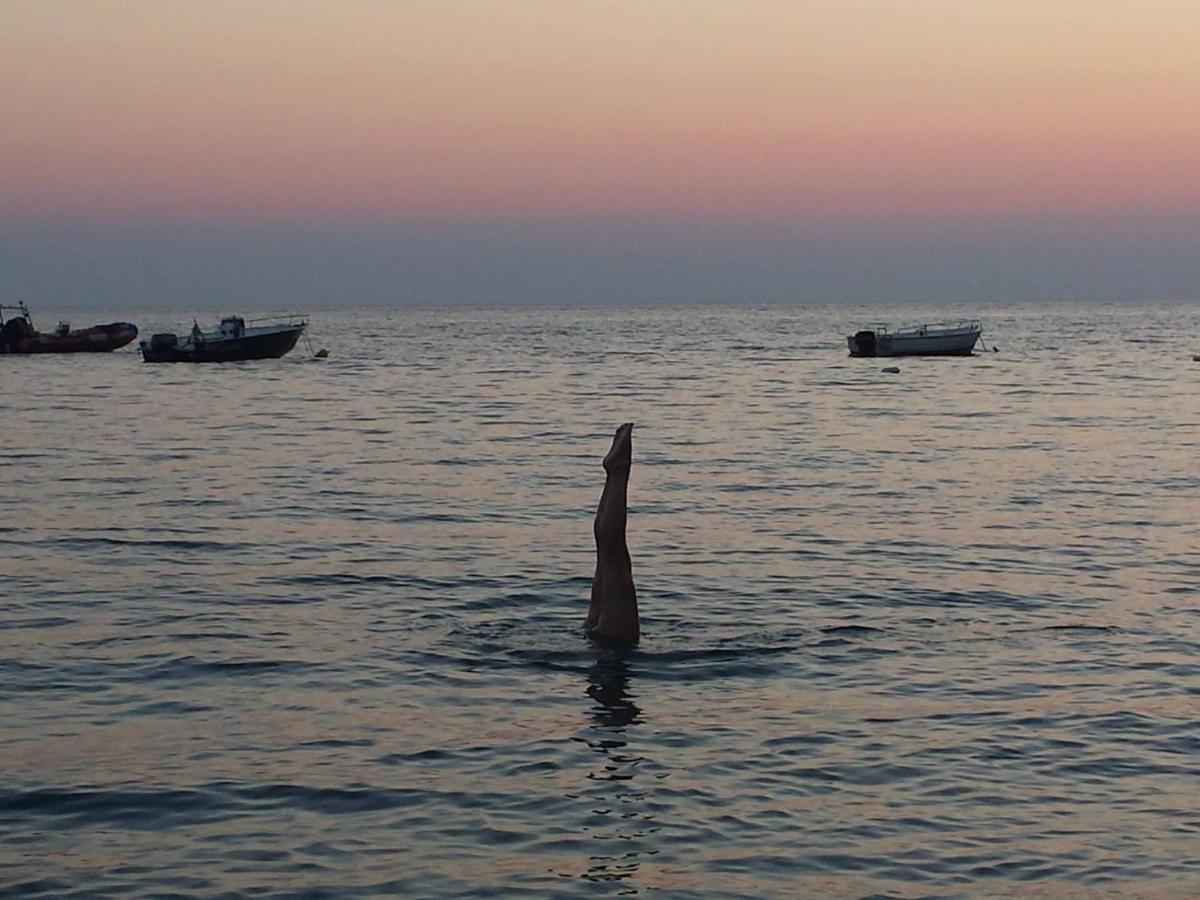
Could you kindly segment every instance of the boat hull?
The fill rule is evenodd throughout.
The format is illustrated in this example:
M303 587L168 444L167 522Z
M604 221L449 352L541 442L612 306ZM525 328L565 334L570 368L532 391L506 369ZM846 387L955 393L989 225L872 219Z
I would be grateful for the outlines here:
M892 334L861 331L847 338L850 355L856 357L935 356L971 356L982 331L973 330L961 332L942 334Z
M0 334L0 354L86 353L109 352L128 345L138 336L138 329L130 323L111 323L61 334L50 334L36 333L13 340L7 340Z
M155 346L153 341L141 341L140 346L144 362L227 362L279 358L292 350L305 330L304 324L279 329L271 333L202 341L166 347Z

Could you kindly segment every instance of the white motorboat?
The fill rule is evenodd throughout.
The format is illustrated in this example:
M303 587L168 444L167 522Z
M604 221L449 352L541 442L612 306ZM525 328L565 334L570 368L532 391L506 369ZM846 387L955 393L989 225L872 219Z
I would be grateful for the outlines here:
M883 324L859 331L848 337L850 355L856 357L879 357L917 355L971 355L975 345L982 333L981 323L974 320L932 323L893 329Z

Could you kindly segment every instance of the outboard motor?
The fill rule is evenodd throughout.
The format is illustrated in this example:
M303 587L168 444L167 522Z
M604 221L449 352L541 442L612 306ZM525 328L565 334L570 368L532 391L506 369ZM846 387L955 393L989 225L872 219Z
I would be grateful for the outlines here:
M854 341L858 351L858 355L864 357L875 357L877 352L876 349L876 335L874 331L868 330L860 330L854 336Z
M0 349L4 352L14 352L18 344L27 338L33 336L34 332L24 317L16 316L7 320L0 329Z

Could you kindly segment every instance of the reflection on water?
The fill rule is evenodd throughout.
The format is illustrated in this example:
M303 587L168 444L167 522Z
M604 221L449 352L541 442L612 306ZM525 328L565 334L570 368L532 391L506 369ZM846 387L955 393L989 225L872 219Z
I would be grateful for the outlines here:
M599 726L622 733L627 727L639 722L642 712L629 692L630 664L627 657L618 651L601 657L589 670L587 694L596 702L591 711L592 716Z
M659 830L654 817L646 811L645 758L631 746L629 730L643 723L643 713L630 690L632 667L629 655L618 651L604 650L588 671L587 695L594 702L588 713L594 725L582 739L598 757L586 777L590 783L580 797L590 808L585 830L589 840L596 843L584 878L594 881L619 881L634 878L644 858L658 852L645 840Z

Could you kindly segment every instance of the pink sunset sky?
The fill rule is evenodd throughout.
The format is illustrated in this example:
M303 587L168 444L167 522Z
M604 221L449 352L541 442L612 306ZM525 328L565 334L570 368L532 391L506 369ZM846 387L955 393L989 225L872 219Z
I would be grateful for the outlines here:
M23 228L196 223L234 227L431 227L426 243L456 223L473 230L498 221L534 229L665 224L710 230L797 227L833 238L955 234L1039 226L1076 240L1130 223L1181 242L1200 218L1200 4L1190 2L930 0L799 0L588 2L581 0L379 0L206 0L199 2L9 0L0 7L0 215ZM565 252L539 235L514 260Z

